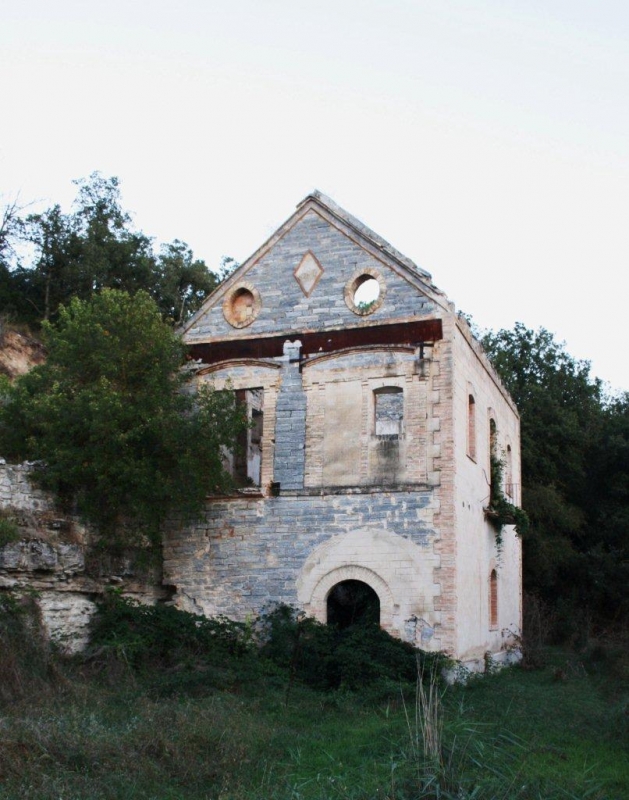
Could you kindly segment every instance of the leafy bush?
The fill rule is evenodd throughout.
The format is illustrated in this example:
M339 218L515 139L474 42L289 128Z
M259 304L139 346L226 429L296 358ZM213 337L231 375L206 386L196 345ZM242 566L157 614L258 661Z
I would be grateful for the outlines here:
M448 661L443 655L426 653L390 635L376 624L353 625L343 629L321 623L300 613L290 606L280 605L260 619L260 632L263 643L260 653L279 667L289 670L292 677L314 688L325 690L343 688L360 691L379 682L415 682L419 670L427 673L430 662Z
M225 486L227 477L222 465L221 448L230 446L247 421L226 394L202 390L191 394L180 369L184 357L182 342L162 320L154 302L147 294L105 290L85 301L74 298L67 307L60 307L57 323L43 325L49 355L46 362L17 379L14 386L0 385L0 451L9 458L39 461L35 476L42 484L98 526L102 544L117 546L140 543L147 537L159 548L161 523L172 513L196 515L203 509L207 494Z
M91 624L91 649L101 661L108 656L123 663L153 691L159 694L203 695L219 687L227 687L253 676L256 671L255 649L247 626L222 617L212 618L196 615L162 604L151 606L143 605L111 591L100 604Z
M12 542L19 540L20 536L19 528L14 518L0 511L0 548Z
M38 610L34 598L29 596L19 598L3 592L0 596L0 704L11 704L22 699L47 693L59 680L60 674L55 663L49 642L43 630Z

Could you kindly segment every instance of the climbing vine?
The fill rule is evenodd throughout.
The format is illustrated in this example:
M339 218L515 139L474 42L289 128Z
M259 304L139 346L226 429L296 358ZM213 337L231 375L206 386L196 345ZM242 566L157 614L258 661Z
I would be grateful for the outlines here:
M527 513L507 500L503 491L503 483L504 461L496 455L491 455L490 492L489 504L485 511L486 517L496 532L496 542L499 552L503 545L502 532L504 525L514 525L516 532L519 536L526 534L529 526L529 519Z

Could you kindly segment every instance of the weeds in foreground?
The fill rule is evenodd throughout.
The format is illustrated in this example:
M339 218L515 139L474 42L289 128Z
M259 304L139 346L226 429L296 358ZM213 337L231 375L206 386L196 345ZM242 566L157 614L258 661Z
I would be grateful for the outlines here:
M163 618L136 616L134 607L114 607L90 662L63 662L40 640L36 620L27 623L28 611L6 608L0 619L0 632L21 677L12 695L0 693L0 800L333 800L619 800L629 796L629 768L623 758L627 729L613 722L626 706L626 684L615 682L613 692L603 688L608 675L618 675L623 662L599 650L577 658L578 665L558 681L555 666L566 664L566 653L550 652L548 668L536 672L513 669L446 689L440 682L437 664L421 666L414 686L380 676L361 688L315 689L304 684L311 664L295 675L288 707L284 700L292 655L289 623L284 647L277 644L274 661L261 656L255 626L233 632L235 641L224 630L196 625L195 619L170 610ZM241 665L250 659L259 663L254 681ZM217 662L221 662L221 680L212 682ZM63 670L67 680L59 680L50 665Z

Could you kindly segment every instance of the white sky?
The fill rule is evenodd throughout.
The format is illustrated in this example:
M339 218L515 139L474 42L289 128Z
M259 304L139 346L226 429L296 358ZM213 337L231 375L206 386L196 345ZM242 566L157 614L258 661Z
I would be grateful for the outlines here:
M286 218L309 191L319 188L431 273L436 284L482 327L544 326L566 342L571 355L591 360L593 372L617 389L629 389L629 361L625 321L629 258L629 4L624 0L211 0L106 0L2 0L0 30L0 193L68 205L76 191L70 180L98 171L121 178L124 206L133 211L137 227L161 241L182 238L213 268L224 253L242 261Z

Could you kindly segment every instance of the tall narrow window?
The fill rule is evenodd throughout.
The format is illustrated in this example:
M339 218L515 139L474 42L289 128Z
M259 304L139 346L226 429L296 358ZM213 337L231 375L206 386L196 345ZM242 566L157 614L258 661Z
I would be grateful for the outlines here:
M509 498L513 498L514 495L513 478L512 450L510 445L507 445L506 452L506 459L505 472L506 476L505 491Z
M374 391L375 407L375 432L376 436L385 436L394 439L398 439L402 433L403 415L404 407L403 389L399 387L383 387Z
M474 460L476 459L476 422L475 401L473 395L469 394L468 396L467 419L467 455Z
M490 457L495 457L497 454L497 429L495 420L492 418L490 418L489 423L490 436L489 441Z
M498 595L497 572L494 568L490 573L489 592L489 626L492 631L498 628Z
M491 484L490 489L490 496L493 500L497 491L501 490L501 487L496 485L497 473L500 471L493 465L497 464L498 455L497 454L497 429L495 420L492 418L489 419L489 433L490 475L490 480Z
M263 389L248 389L235 391L235 400L245 413L250 426L239 434L234 451L226 455L226 466L231 473L237 485L241 487L252 486L259 486L261 482L261 468L263 421Z

